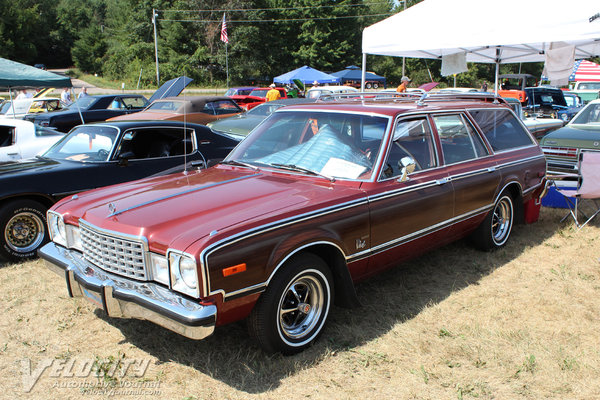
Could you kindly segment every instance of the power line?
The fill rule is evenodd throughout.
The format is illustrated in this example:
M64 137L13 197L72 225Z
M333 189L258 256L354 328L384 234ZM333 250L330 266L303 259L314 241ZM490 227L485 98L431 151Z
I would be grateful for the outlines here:
M392 13L384 13L380 14L368 14L364 15L344 16L317 17L309 18L276 19L247 20L228 20L228 22L241 23L251 23L274 22L303 21L318 20L323 20L344 19L366 17L370 17L389 16L394 14ZM206 22L208 23L221 22L221 19L214 20L202 19L168 19L156 18L160 21L181 22Z
M354 7L363 7L382 4L390 4L386 1L382 1L380 2L374 2L366 4L347 4L331 5L313 6L291 7L260 8L238 9L227 9L185 10L155 10L161 12L188 12L192 13L207 12L236 12L259 11L288 10L320 9L325 8L331 8Z

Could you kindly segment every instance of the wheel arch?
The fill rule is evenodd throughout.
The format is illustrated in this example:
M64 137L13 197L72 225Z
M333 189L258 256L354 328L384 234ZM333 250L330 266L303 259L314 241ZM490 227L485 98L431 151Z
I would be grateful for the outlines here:
M517 181L513 181L508 183L499 191L497 196L494 202L497 202L501 194L506 191L510 194L513 201L514 222L520 224L524 222L524 208L522 190L522 186Z
M350 308L357 307L361 305L356 293L355 287L346 264L346 258L341 248L335 243L327 241L319 241L306 244L295 249L288 253L275 267L272 271L267 281L267 287L272 279L281 269L290 258L299 256L305 253L310 253L321 258L326 263L330 270L334 279L335 297L335 304L342 307Z
M26 194L21 194L13 195L1 198L0 199L0 208L4 206L7 203L16 200L30 200L35 201L43 205L48 209L53 205L54 205L56 201L46 195L41 194L37 193L28 193Z

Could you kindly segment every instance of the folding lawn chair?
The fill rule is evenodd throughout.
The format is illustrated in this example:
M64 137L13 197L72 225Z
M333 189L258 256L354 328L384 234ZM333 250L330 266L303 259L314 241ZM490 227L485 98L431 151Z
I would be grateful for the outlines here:
M578 178L577 186L569 187L562 187L555 184L557 192L563 195L569 207L570 213L564 217L572 216L578 229L581 229L600 213L600 152L596 151L581 151L579 158L579 176L572 174L563 175L563 177L571 178L574 176ZM560 179L560 177L552 177L555 179ZM584 218L585 222L581 223Z

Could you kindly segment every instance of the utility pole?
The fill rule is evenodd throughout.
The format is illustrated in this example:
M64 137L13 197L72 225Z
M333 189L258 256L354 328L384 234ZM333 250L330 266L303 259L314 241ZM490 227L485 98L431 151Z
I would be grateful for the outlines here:
M156 67L156 71L157 87L160 87L159 68L158 52L157 39L157 28L156 19L158 16L155 9L153 9L152 22L154 29L154 35L155 53Z
M405 69L405 57L403 57L402 60L402 76L406 76ZM408 0L402 0L403 4L404 10L406 10L406 1Z

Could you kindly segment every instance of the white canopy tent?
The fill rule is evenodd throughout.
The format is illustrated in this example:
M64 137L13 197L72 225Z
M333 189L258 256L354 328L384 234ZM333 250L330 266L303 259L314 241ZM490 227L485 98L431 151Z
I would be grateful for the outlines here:
M444 56L464 52L468 62L496 63L496 88L499 63L537 62L545 60L545 52L550 48L550 44L560 42L575 46L575 60L600 55L600 0L504 0L500 1L488 0L425 0L401 12L364 29L362 46L363 58L362 68L363 76L366 70L366 54L419 58L440 59Z

